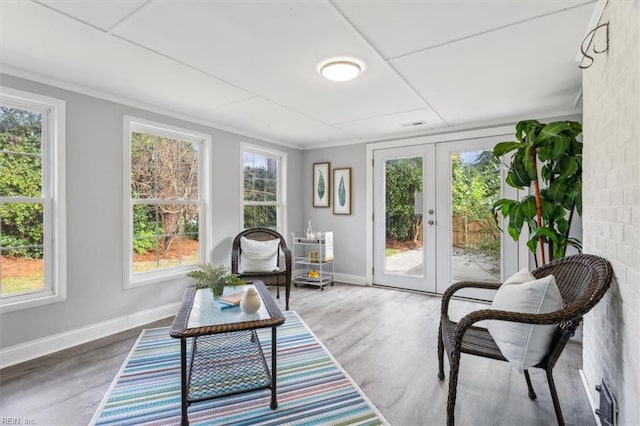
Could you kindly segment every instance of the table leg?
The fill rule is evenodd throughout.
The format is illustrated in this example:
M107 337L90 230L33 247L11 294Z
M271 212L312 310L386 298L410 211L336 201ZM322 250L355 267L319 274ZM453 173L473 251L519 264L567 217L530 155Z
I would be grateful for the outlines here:
M187 344L186 337L182 337L181 340L181 426L189 426L188 413L188 405L187 401L188 397L187 378Z
M277 382L277 361L276 363L277 355L277 344L276 327L272 327L271 346L271 362L272 360L271 377L272 382L271 385L271 393L272 391L270 408L274 410L278 407L276 384Z

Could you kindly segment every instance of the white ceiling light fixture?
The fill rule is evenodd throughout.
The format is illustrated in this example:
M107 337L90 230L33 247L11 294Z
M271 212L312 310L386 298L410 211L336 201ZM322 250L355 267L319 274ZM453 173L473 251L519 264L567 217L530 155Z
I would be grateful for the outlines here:
M332 59L322 63L319 70L322 76L332 81L339 82L344 82L349 81L357 77L363 71L363 66L358 61L351 59Z

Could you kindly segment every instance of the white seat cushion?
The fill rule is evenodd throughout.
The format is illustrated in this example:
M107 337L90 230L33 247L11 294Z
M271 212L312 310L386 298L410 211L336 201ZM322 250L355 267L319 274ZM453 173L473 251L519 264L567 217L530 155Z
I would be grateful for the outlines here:
M521 372L536 364L542 360L547 353L556 325L536 325L494 320L486 321L487 328L503 355L515 369ZM491 309L527 313L549 313L562 308L562 298L555 281L553 274L537 280L528 270L523 269L507 280L498 290L491 306Z
M250 272L271 272L278 269L277 265L278 247L281 240L277 239L263 241L259 241L248 239L243 236L240 242L241 253L239 267L239 273Z

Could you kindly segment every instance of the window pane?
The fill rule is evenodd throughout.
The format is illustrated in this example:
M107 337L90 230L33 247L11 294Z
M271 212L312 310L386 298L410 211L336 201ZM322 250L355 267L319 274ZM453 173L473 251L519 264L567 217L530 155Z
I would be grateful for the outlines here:
M177 151L176 165L177 169L176 181L177 191L177 197L180 199L191 200L198 199L198 156L197 145L189 142L177 141L176 147Z
M423 156L409 158L386 160L385 165L385 272L411 276L425 276L425 270L423 249L423 186L424 182L423 169Z
M244 201L251 201L276 202L278 201L277 193L278 183L277 179L278 175L277 170L277 159L253 153L244 153Z
M451 190L452 210L451 227L452 233L451 262L451 278L453 282L465 280L499 281L500 277L500 252L501 246L500 231L493 217L491 207L500 196L500 181L499 164L490 151L468 151L451 154Z
M162 205L134 205L133 210L133 268L134 272L142 272L177 266L185 264L192 264L200 262L199 239L199 207L194 205L184 205L180 204Z
M142 133L134 132L131 135L131 190L132 198L155 198L155 182L154 149L154 136Z
M131 184L132 198L181 199L198 200L198 154L197 145L192 143L133 131L131 138Z
M274 229L277 229L277 206L268 206L244 205L244 224L245 228L255 227L257 226L266 227Z
M0 206L0 249L1 263L0 292L3 296L39 290L44 289L44 247L43 204L17 203L5 203Z
M41 135L42 119L41 114L12 108L0 107L0 170L7 170L12 172L0 174L0 196L17 196L42 197L42 184Z
M32 154L41 154L42 115L40 113L0 106L0 150Z

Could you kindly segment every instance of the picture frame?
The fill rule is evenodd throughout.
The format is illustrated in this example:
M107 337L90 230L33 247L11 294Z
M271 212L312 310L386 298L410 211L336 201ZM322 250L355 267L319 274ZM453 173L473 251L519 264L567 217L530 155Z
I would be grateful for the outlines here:
M334 196L333 205L333 214L338 215L351 215L352 191L351 178L352 170L350 166L345 168L333 168L333 192Z
M323 162L321 163L314 163L313 166L312 194L313 200L313 207L329 207L330 205L331 186L330 171L330 162Z

